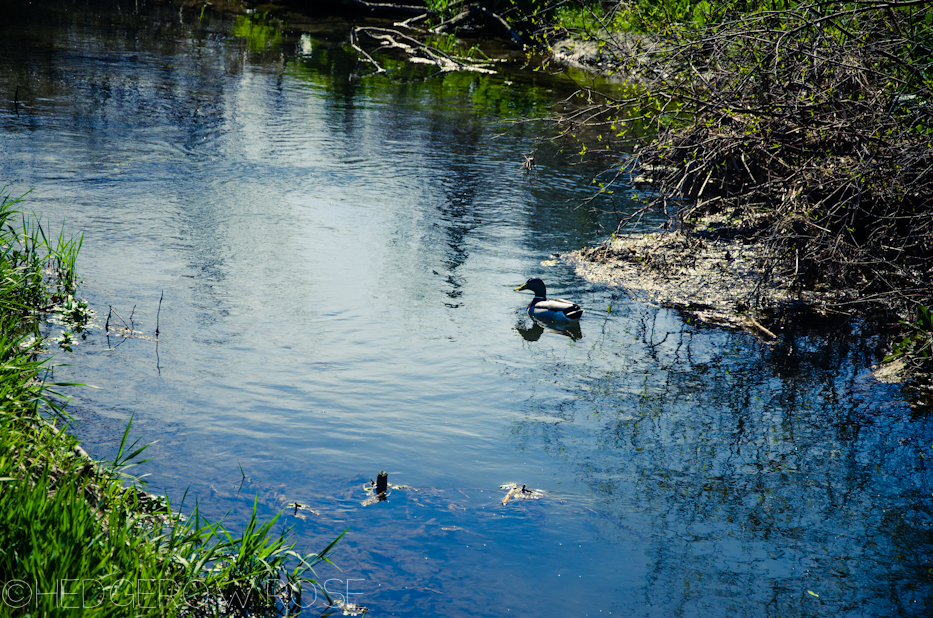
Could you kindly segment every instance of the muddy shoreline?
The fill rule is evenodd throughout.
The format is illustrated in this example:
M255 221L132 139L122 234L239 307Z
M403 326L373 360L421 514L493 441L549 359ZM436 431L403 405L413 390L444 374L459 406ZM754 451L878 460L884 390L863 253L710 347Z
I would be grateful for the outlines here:
M848 314L845 306L858 301L839 292L794 289L790 278L779 271L768 271L763 266L765 250L760 244L746 242L743 238L716 231L700 233L688 229L641 234L617 234L592 248L585 248L565 254L563 258L583 279L625 289L634 298L646 303L680 310L707 324L746 330L768 344L778 338L771 326L786 311L810 310L823 313Z
M674 309L681 313L689 323L746 332L771 349L779 346L786 326L802 319L809 321L833 318L853 319L870 314L882 317L877 324L890 324L897 320L891 308L880 302L871 303L847 291L831 290L805 290L793 287L789 272L766 272L762 267L766 249L760 244L717 232L703 234L685 230L637 234L616 234L599 244L563 254L560 259L585 280L619 289L637 301L653 306ZM903 357L885 365L879 362L871 367L873 378L885 383L903 383L918 377ZM922 388L925 398L933 394L926 388Z

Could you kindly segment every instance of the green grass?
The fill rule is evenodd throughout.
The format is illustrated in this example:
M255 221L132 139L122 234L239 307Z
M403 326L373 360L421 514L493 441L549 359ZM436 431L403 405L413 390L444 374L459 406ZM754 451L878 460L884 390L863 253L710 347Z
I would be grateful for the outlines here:
M127 472L146 448L136 442L128 444L129 424L118 452L111 462L92 462L76 449L77 441L65 431L69 419L57 390L76 385L46 382L49 366L42 329L44 316L52 309L76 312L81 302L73 298L77 283L75 264L82 237L52 241L36 217L26 217L14 209L20 200L0 195L0 616L169 616L191 614L196 608L201 615L276 615L283 610L293 610L301 604L302 590L320 589L313 567L326 560L342 534L318 554L302 555L286 540L286 531L277 532L278 516L261 523L254 503L252 515L241 533L204 519L196 506L190 517L185 518L166 501L149 496Z
M892 352L884 358L884 362L888 363L901 358L907 359L913 369L929 374L933 366L933 310L923 305L918 305L916 321L912 322L902 320L901 324L907 329L907 334L899 341L893 345Z
M698 27L734 18L739 15L784 10L788 4L787 0L728 0L724 2L715 2L711 0L626 0L619 2L609 3L592 0L571 0L565 1L521 3L515 5L524 11L533 8L556 30L564 30L574 33L595 33L606 30L637 33L662 32L671 27Z
M443 21L451 18L458 12L462 3L455 0L426 0L425 3L429 10L435 14L437 21Z

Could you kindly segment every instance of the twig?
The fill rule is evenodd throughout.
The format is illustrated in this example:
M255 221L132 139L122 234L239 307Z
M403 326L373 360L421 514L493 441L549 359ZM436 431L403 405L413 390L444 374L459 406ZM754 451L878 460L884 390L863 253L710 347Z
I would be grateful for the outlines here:
M119 319L123 324L124 329L128 328L126 323L118 313L110 306L110 312ZM109 323L109 314L108 316L108 325Z
M164 290L162 290L160 294L160 298L158 306L157 315L157 325L155 330L155 334L158 339L160 331L159 326L159 320L161 308L162 301L164 296Z
M367 59L366 60L374 66L377 74L386 72L384 68L379 65L370 55L357 44L357 37L356 39L357 28L352 28L350 35L350 40L351 46Z

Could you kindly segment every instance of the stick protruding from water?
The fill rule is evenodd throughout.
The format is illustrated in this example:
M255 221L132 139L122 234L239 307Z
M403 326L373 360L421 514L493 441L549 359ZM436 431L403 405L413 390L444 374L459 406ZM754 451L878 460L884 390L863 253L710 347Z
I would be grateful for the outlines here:
M376 487L376 491L377 497L381 500L385 500L388 487L388 473L384 471L380 471L377 477Z
M162 301L164 296L164 290L163 290L160 295L160 299L157 312L157 326L155 330L155 333L157 339L159 335L159 319L161 308Z

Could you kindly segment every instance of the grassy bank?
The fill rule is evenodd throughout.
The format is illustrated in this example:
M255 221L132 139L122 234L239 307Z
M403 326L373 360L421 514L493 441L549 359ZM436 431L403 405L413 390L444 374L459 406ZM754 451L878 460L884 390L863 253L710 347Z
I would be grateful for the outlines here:
M274 533L277 518L263 523L256 518L256 507L241 535L202 518L196 510L186 518L164 500L147 493L125 473L144 450L124 440L113 462L92 462L65 430L68 418L57 390L77 385L47 383L49 337L44 336L45 319L56 312L70 331L81 331L87 307L74 298L76 283L75 262L82 238L52 240L39 222L16 211L18 201L0 195L0 447L0 616L79 616L273 615L309 604L319 589L313 569L333 549L335 541L318 554L300 556L281 534Z

